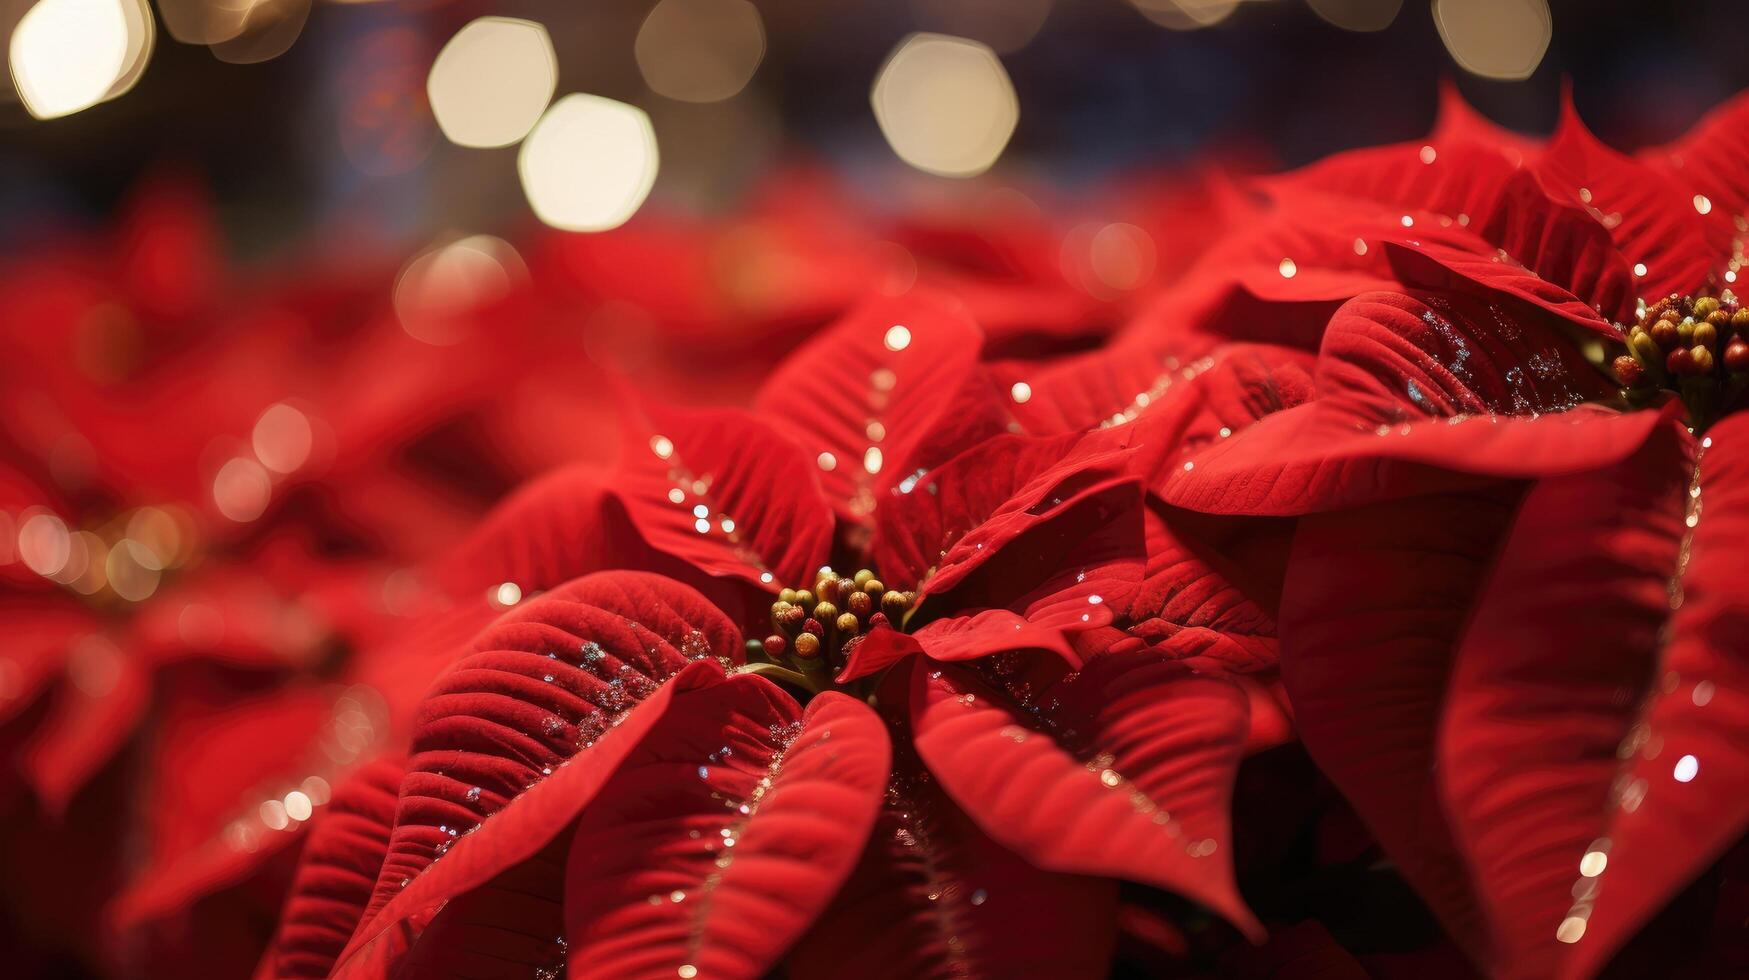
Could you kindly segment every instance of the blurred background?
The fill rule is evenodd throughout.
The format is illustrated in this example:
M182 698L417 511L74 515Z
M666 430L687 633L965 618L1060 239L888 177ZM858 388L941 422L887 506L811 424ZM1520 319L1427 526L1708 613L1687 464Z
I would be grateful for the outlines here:
M206 182L231 254L259 258L314 235L347 234L353 243L407 250L451 228L509 236L540 212L538 174L518 173L519 140L550 102L575 92L602 96L647 112L660 153L647 209L709 211L731 207L776 159L809 158L851 178L877 204L904 168L892 146L928 170L1039 175L1070 185L1140 166L1170 165L1217 152L1265 164L1298 164L1344 147L1415 136L1428 128L1445 77L1495 121L1534 132L1553 125L1563 79L1571 79L1582 116L1608 142L1629 147L1671 138L1693 120L1670 115L1673 104L1693 116L1749 82L1740 0L1238 0L594 0L590 3L276 0L0 0L0 35L9 51L13 84L0 89L0 247L30 244L47 224L102 222L144 175L173 169ZM886 137L870 101L878 75L906 37L919 30L975 40L995 56L986 70L949 47L898 60ZM1018 112L1011 132L982 133L969 148L931 148L926 114L988 118L990 106L1011 99ZM565 172L564 124L553 126L548 169ZM527 21L461 34L482 15ZM67 53L55 46L69 37L87 39ZM612 121L574 118L571 130Z
M15 976L246 975L273 933L303 827L355 765L397 745L429 680L478 625L542 587L456 543L492 539L489 510L536 475L607 464L638 401L747 403L779 358L872 295L946 288L985 332L982 358L1022 364L1096 346L1157 301L1216 237L1229 184L1214 171L1293 167L1346 147L1420 138L1433 124L1444 84L1505 127L1548 133L1568 84L1581 117L1606 142L1627 149L1668 141L1749 82L1744 0L528 0L0 0L0 450L0 945Z

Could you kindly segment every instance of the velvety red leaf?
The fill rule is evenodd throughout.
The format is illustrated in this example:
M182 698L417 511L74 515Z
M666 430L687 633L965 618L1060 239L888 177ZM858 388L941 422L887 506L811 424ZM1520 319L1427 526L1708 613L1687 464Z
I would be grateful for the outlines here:
M229 684L200 685L185 680L160 692L146 766L157 778L140 785L146 859L111 903L107 915L116 930L130 933L181 917L204 897L214 896L247 880L301 839L300 823L276 829L262 820L260 805L298 787L309 774L334 774L332 752L369 748L385 735L386 720L365 692L348 689L338 694L326 684L281 684L270 692L242 696ZM324 729L327 740L319 747L311 736Z
M1291 199L1315 192L1401 211L1417 211L1467 217L1466 226L1489 214L1499 190L1526 160L1526 148L1467 131L1477 127L1448 110L1461 102L1446 101L1439 129L1426 139L1358 149L1336 154L1300 169L1261 182L1276 198Z
M1617 414L1586 402L1613 398L1617 390L1562 334L1554 322L1465 293L1420 294L1380 293L1356 298L1339 310L1326 334L1316 377L1318 400L1272 416L1198 454L1168 474L1159 492L1169 504L1216 513L1296 513L1450 487L1452 478L1433 469L1488 476L1530 476L1595 468L1629 454L1659 421L1656 412Z
M548 861L563 864L564 831L605 786L616 768L679 701L678 711L709 711L726 680L718 664L707 660L691 662L637 705L568 762L554 763L552 773L520 792L502 795L502 808L485 803L485 789L477 796L465 790L458 797L481 814L467 825L478 829L450 837L447 823L442 831L413 822L425 817L404 779L388 859L395 860L397 847L411 835L416 838L398 863L424 869L413 876L393 878L400 871L386 864L369 908L341 957L334 976L385 977L417 944L434 908L505 877L539 873L518 868L544 852ZM421 842L436 832L444 852ZM548 891L555 908L559 901L556 886ZM432 810L443 804L434 798L424 809ZM750 677L733 681L744 685Z
M1413 498L1301 518L1279 612L1282 674L1304 746L1347 799L1451 935L1473 955L1481 955L1484 928L1465 866L1449 831L1433 777L1437 725L1459 632L1517 499L1515 487L1499 487L1458 495Z
M1121 347L1138 340L1157 360L1170 356L1188 364L1223 343L1239 342L1286 346L1303 350L1315 349L1325 323L1338 302L1353 293L1342 289L1340 299L1295 300L1290 296L1252 293L1252 278L1272 271L1279 279L1281 268L1278 256L1273 267L1259 270L1245 264L1233 269L1222 264L1209 252L1191 273L1170 289L1156 294L1126 322L1106 348ZM1252 256L1253 261L1267 261L1266 256Z
M1558 129L1532 168L1542 185L1552 194L1587 208L1599 221L1634 268L1639 294L1650 300L1675 292L1688 294L1704 286L1718 287L1720 271L1731 254L1732 227L1722 210L1701 215L1693 200L1693 193L1646 166L1605 146L1585 128L1567 99Z
M67 656L67 679L56 694L50 713L20 751L20 767L50 813L62 814L80 788L133 736L137 724L149 707L152 686L149 667L102 634L95 633L73 641Z
M611 476L586 465L566 467L528 483L493 509L474 532L433 569L436 582L452 594L470 597L504 582L516 583L525 594L545 590L580 576L612 567L683 573L689 566L650 547L634 526L622 502L611 488Z
M408 903L431 892L403 889L456 842L457 837L536 787L551 784L556 771L562 782L600 778L630 747L631 737L604 742L618 757L607 760L595 743L621 722L647 728L652 713L631 710L664 689L664 683L692 662L739 663L742 655L738 631L696 591L647 573L608 572L581 578L507 613L475 639L474 652L456 661L436 682L419 709L389 852L366 916L367 923L393 898ZM528 804L517 820L533 822L524 832L551 837L575 810ZM572 757L591 759L588 766L562 767Z
M1355 298L1337 311L1325 335L1315 378L1321 402L1350 408L1359 422L1397 422L1422 418L1487 413L1535 415L1564 411L1586 401L1614 398L1619 390L1568 338L1561 322L1482 294L1463 292L1421 293L1375 293Z
M1749 770L1739 749L1749 732L1749 670L1739 654L1745 604L1739 545L1749 523L1749 425L1734 415L1712 429L1702 450L1680 426L1667 425L1636 456L1609 470L1541 482L1529 495L1477 610L1456 664L1439 746L1443 791L1493 925L1495 968L1502 974L1591 976L1665 903L1741 836L1749 820Z
M800 582L827 560L833 529L833 514L821 491L818 466L794 443L749 414L732 409L691 413L650 407L649 430L627 440L629 448L612 485L642 536L652 545L715 575L735 576L773 591L788 583Z
M1234 685L1215 677L1199 676L1144 652L1103 656L1037 699L1045 708L1035 716L1012 705L1006 696L960 668L918 661L913 677L912 710L916 749L947 792L987 833L1041 868L1138 880L1199 901L1256 938L1262 929L1239 897L1232 876L1228 805L1246 730L1246 698Z
M1531 159L1540 148L1541 139L1524 135L1495 123L1470 105L1451 76L1440 79L1438 111L1432 136L1435 140L1465 143L1479 143L1496 147L1512 161Z
M1749 212L1749 123L1749 95L1739 94L1708 113L1685 134L1669 144L1644 150L1639 155L1646 165L1664 174L1674 183L1708 197L1705 202L1694 202L1697 209L1704 206L1709 213L1716 207L1729 216Z
M299 867L280 917L274 940L257 969L257 978L326 977L357 926L372 892L387 848L405 761L386 757L366 764L333 788L332 798L312 824L303 848Z
M1133 469L1147 477L1178 454L1244 429L1258 419L1311 398L1311 354L1289 348L1257 344L1224 344L1191 361L1149 354L1158 344L1129 342L1065 361L1042 372L1027 372L1028 401L1014 410L1034 432L1068 432L1140 422L1149 430L1137 450Z
M562 899L565 883L565 857L570 841L562 834L535 853L445 903L439 910L406 923L405 941L398 945L379 941L380 946L367 948L348 962L346 976L398 977L460 976L482 980L536 980L563 975L569 942L566 938ZM378 949L399 951L395 958L386 957Z
M1042 376L1030 402L1042 405L1027 421L1048 431L1067 426L1077 432L1096 427L1107 431L1086 441L1092 446L1111 439L1127 442L1128 469L1146 482L1156 481L1165 468L1179 465L1185 455L1242 430L1262 418L1311 399L1313 355L1287 347L1228 342L1187 363L1168 357L1169 373L1157 375L1154 358L1139 359L1137 345L1111 348L1080 360L1065 362ZM1125 387L1127 376L1153 378L1152 387L1137 392Z
M1249 705L1249 728L1246 739L1245 752L1249 755L1293 741L1297 736L1293 707L1279 674L1274 672L1235 676L1233 680L1246 695Z
M1397 287L1397 281L1381 243L1410 233L1455 245L1469 245L1477 241L1450 217L1438 216L1418 207L1400 208L1358 203L1349 198L1309 192L1278 196L1274 207L1263 217L1217 239L1188 275L1212 282L1230 281L1243 292L1272 304L1309 304L1338 302L1361 293ZM1221 309L1218 322L1229 319L1230 311ZM1264 339L1237 333L1235 339ZM1403 223L1405 217L1414 228L1413 233ZM1247 325L1234 323L1242 331Z
M868 300L800 349L772 373L756 400L757 409L798 444L820 470L821 483L839 513L862 522L875 510L881 473L904 473L912 469L911 450L941 418L974 370L982 339L978 328L948 300L914 290L902 297Z
M814 699L804 714L787 695L767 684L737 688L740 697L710 715L690 718L686 731L667 724L625 762L597 801L578 822L566 878L565 917L572 977L673 977L689 966L700 976L761 976L826 907L863 850L889 778L890 752L885 726L872 710L855 699L829 692Z
M1172 471L1157 492L1170 505L1219 514L1294 515L1476 485L1501 477L1515 478L1584 470L1626 456L1655 428L1662 414L1653 412L1616 413L1582 407L1569 412L1530 418L1503 416L1456 416L1458 424L1447 419L1385 424L1362 430L1313 404L1272 417L1239 438L1215 446L1191 460L1195 470Z
M845 667L836 680L843 683L873 674L914 653L922 653L936 660L950 662L976 659L1008 651L1037 649L1055 653L1072 666L1080 666L1080 659L1059 630L1039 627L1017 613L1002 609L989 609L969 615L950 617L928 623L913 634L902 634L895 630L877 630L852 647Z
M917 587L922 595L941 594L953 588L1022 534L1051 521L1083 502L1128 483L1128 432L1093 436L1030 437L1007 436L989 440L908 483L900 484L878 516L880 523L871 551L889 587Z
M871 980L895 976L930 978L1045 976L1070 980L1108 975L1116 920L1116 889L1113 881L1042 871L991 839L944 794L906 743L894 741L894 773L868 843L852 875L822 917L803 938L784 966L797 979Z
M846 646L846 665L836 678L840 684L873 675L907 658L922 652L922 648L916 636L893 629L876 629Z
M1382 243L1381 250L1390 258L1398 281L1411 286L1442 290L1479 286L1521 300L1568 322L1574 335L1619 343L1622 337L1612 321L1631 319L1635 295L1626 261L1614 248L1603 231L1587 219L1554 220L1546 227L1526 228L1523 219L1516 224L1544 254L1513 252L1505 247L1486 252L1416 239ZM1502 213L1518 216L1537 213L1534 202ZM1577 240L1570 243L1556 239L1563 233ZM1534 192L1541 205L1550 205L1538 192Z
M1278 662L1277 631L1273 616L1218 567L1226 564L1222 555L1200 554L1157 513L1151 510L1144 512L1147 556L1143 585L1123 616L1125 633L1144 642L1157 656L1185 663L1194 669L1245 673L1274 668Z
M1529 172L1518 172L1504 184L1488 218L1475 228L1478 236L1499 250L1487 258L1500 260L1500 266L1515 266L1535 279L1518 278L1510 291L1595 332L1597 315L1611 321L1629 318L1643 286L1635 281L1630 261L1615 246L1607 231L1577 206L1547 196ZM1567 297L1578 297L1580 302L1574 305Z
M8 624L9 638L4 666L0 666L0 687L7 695L0 699L0 723L8 722L31 706L64 670L70 652L82 638L97 634L101 625L88 609L78 603L55 596L32 596L16 591L8 583L8 593L0 602L0 617Z
M1298 223L1320 229L1339 228L1366 260L1342 256L1341 250L1301 243L1310 260L1285 251L1312 274L1307 286L1259 282L1268 291L1306 290L1328 268L1354 267L1388 279L1400 278L1370 264L1382 241L1404 242L1423 249L1470 256L1469 274L1508 275L1488 266L1498 258L1511 271L1512 289L1564 315L1595 318L1596 310L1617 321L1631 313L1634 297L1646 290L1629 271L1634 260L1622 256L1598 217L1568 191L1549 196L1546 169L1560 163L1494 138L1480 142L1454 141L1438 133L1427 141L1362 150L1340 155L1268 182L1287 207L1289 221L1295 209L1310 213ZM1381 231L1353 225L1371 215L1383 215L1387 222ZM1529 156L1531 170L1519 169Z
M907 449L903 467L883 465L875 494L877 501L889 499L895 487L990 439L1019 431L1019 425L1014 417L1012 393L1008 386L1002 385L987 367L981 365L968 374L948 403Z

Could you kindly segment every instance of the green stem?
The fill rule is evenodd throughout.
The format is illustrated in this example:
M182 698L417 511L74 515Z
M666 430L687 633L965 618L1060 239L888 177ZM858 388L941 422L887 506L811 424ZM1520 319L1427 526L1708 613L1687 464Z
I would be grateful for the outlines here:
M806 674L774 663L746 663L730 672L736 674L752 673L801 688L813 694L821 693L825 688L820 685L816 679Z

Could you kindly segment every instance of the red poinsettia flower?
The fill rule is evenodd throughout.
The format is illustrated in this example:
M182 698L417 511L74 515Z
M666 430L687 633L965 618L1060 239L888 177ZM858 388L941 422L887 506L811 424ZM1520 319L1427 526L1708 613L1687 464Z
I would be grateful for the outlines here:
M1339 157L1266 184L1278 210L1273 225L1231 254L1281 255L1276 281L1254 261L1250 281L1264 297L1289 303L1345 301L1318 327L1310 397L1164 469L1157 487L1173 505L1222 514L1299 515L1279 606L1283 672L1304 741L1455 938L1492 973L1511 976L1591 976L1619 955L1625 969L1721 968L1728 942L1658 944L1656 914L1687 888L1703 903L1723 900L1714 865L1749 829L1749 772L1740 746L1749 729L1749 687L1738 629L1748 604L1739 557L1749 529L1749 416L1742 415L1749 375L1749 320L1731 291L1741 264L1749 181L1740 148L1749 102L1738 100L1672 146L1636 161L1599 145L1570 112L1547 146L1524 146L1462 115L1427 140Z
M1134 469L1166 427L1151 419L1092 433L1027 435L979 362L980 332L949 304L915 294L865 305L808 344L772 376L752 412L651 410L646 447L602 480L583 470L557 474L517 495L462 551L460 566L507 579L494 594L515 601L438 679L421 704L403 774L373 770L337 789L332 813L319 820L262 975L376 975L428 965L618 976L756 976L785 958L792 974L893 973L1104 975L1116 926L1114 880L1136 880L1198 901L1254 935L1257 925L1232 886L1226 806L1249 731L1249 701L1242 687L1163 648L1203 604L1175 606L1187 562L1214 581L1145 502Z

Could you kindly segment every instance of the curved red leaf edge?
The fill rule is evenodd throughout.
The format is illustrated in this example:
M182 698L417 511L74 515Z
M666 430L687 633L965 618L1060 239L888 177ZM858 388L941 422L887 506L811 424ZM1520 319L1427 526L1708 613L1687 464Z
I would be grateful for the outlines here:
M608 763L597 743L616 726L641 719L634 707L664 691L665 682L700 660L718 671L741 662L740 637L734 626L694 590L646 572L607 572L581 578L521 606L500 618L474 641L474 652L456 662L438 679L420 707L388 854L366 915L367 922L467 834L509 803L569 769L563 763L575 759L595 762L564 781L585 780ZM630 748L619 738L609 744L621 755ZM548 837L558 828L542 825Z
M448 557L434 564L430 576L451 595L471 597L505 582L516 584L523 595L543 591L580 576L616 567L669 572L689 567L651 548L639 533L611 485L611 477L591 466L573 465L532 480L498 504Z
M475 977L556 978L562 973L568 942L564 936L563 903L565 856L571 841L563 832L536 853L512 865L433 910L402 924L406 940L398 946L380 942L349 963L356 964L366 955L379 958L364 971L355 970L353 975L420 977L441 975Z
M750 414L736 410L689 412L646 407L650 429L631 439L613 485L636 527L649 543L714 575L738 577L770 591L800 580L828 559L834 519L821 489L818 466L795 444Z
M727 683L746 685L758 678L724 676L720 665L706 659L689 664L623 716L621 722L605 731L589 749L578 753L569 763L556 766L552 775L515 796L485 819L478 830L459 835L440 857L404 886L396 885L391 897L379 909L369 910L338 961L333 977L374 977L388 975L393 963L414 946L429 911L490 882L547 849L600 791L620 764L678 700L685 710L708 710L717 696L713 689Z
M405 770L404 760L384 757L365 764L334 787L331 802L312 824L302 850L299 866L280 916L274 939L257 968L257 978L325 978L358 925L375 884L388 843L400 782Z
M845 667L836 680L841 684L873 674L916 652L939 661L954 662L977 659L999 653L1022 650L1044 650L1055 654L1072 667L1080 667L1080 658L1059 630L1039 626L1017 613L1003 609L987 609L969 615L950 617L928 623L914 634L900 634L895 631L877 631L852 647Z
M1129 472L1133 450L1129 430L1088 436L1043 437L1005 436L989 440L895 491L895 501L881 512L872 555L891 585L917 588L921 597L943 594L955 587L1024 533L1057 519L1089 500L1134 481Z
M1282 675L1303 744L1460 946L1477 959L1484 957L1485 929L1466 865L1455 844L1433 775L1438 718L1461 629L1520 494L1515 485L1461 494L1412 498L1301 518L1279 611Z
M1045 976L1067 980L1090 980L1107 976L1116 932L1116 883L1111 880L1043 871L990 838L943 791L896 729L893 750L893 771L868 843L847 882L783 965L789 976L799 979L867 980L899 976L944 980L969 976Z
M1255 597L1236 585L1226 570L1227 556L1196 548L1160 514L1149 508L1144 514L1147 558L1142 585L1120 619L1123 634L1165 659L1181 662L1192 669L1244 673L1275 669L1279 662L1278 630L1273 615ZM1274 553L1285 549L1273 540L1263 545Z
M827 906L860 855L880 806L891 764L886 727L870 708L856 700L830 691L812 700L804 714L788 696L765 684L763 698L731 704L714 716L671 720L623 764L608 787L579 821L566 875L565 917L572 977L762 976Z
M1690 192L1653 169L1604 145L1586 128L1573 107L1569 91L1563 101L1562 118L1552 139L1530 169L1549 194L1585 209L1605 229L1631 264L1640 294L1650 300L1673 292L1688 293L1700 287L1718 288L1719 272L1731 255L1734 231L1723 210L1701 209Z
M1683 135L1670 144L1641 151L1638 155L1648 166L1666 175L1685 189L1700 192L1701 198L1692 202L1695 207L1710 212L1716 207L1724 214L1738 217L1749 210L1749 113L1749 94L1739 94L1709 112Z
M50 814L63 814L78 792L126 743L149 708L152 690L151 668L136 656L130 656L104 635L95 633L69 641L66 682L59 685L49 714L21 748L18 765Z
M1462 476L1529 477L1591 469L1628 456L1661 421L1658 411L1619 413L1587 402L1615 394L1605 378L1548 324L1499 308L1483 297L1458 293L1424 294L1378 293L1352 299L1332 319L1317 369L1318 400L1271 416L1169 469L1157 492L1171 505L1216 513L1295 514L1453 488L1468 483Z
M883 473L906 472L913 467L912 452L948 410L976 368L983 334L950 299L915 290L901 297L866 300L787 359L767 380L755 401L755 409L794 440L818 469L826 494L841 515L859 522L867 522L879 502L877 492Z
M1237 687L1217 677L1200 676L1144 653L1099 657L1040 698L1043 709L1030 714L972 674L952 666L918 661L913 673L911 707L917 750L948 794L994 838L1044 869L1138 880L1183 895L1217 912L1256 941L1263 929L1239 896L1231 873L1228 805L1247 730L1248 699Z
M1701 444L1676 425L1667 426L1634 457L1612 469L1540 483L1529 496L1478 608L1454 669L1439 747L1443 794L1493 925L1495 970L1509 976L1590 976L1672 897L1739 837L1749 821L1749 769L1740 760L1749 676L1733 650L1746 603L1735 570L1749 495L1749 426L1734 417L1714 428Z

